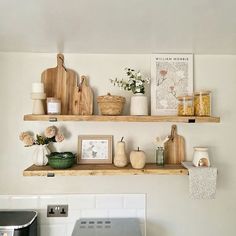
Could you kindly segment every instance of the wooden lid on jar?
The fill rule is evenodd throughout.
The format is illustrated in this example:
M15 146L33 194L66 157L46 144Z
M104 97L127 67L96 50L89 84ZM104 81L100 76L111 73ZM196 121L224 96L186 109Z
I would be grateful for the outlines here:
M118 102L125 103L126 100L125 97L121 96L111 95L109 92L107 95L99 96L97 98L97 102L103 102L101 103L108 102L114 102L112 103Z
M179 96L176 98L180 101L187 100L193 100L193 95L181 95L183 96Z
M199 95L208 95L212 92L208 90L200 90L202 91L198 91L193 94L198 96Z

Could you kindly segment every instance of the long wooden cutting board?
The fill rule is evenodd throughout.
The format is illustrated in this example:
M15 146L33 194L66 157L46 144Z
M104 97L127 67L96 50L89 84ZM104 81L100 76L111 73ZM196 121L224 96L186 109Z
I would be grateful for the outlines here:
M183 161L185 160L185 141L183 137L177 134L177 127L176 125L172 125L171 134L169 137L169 139L165 144L165 163L168 164L179 164Z
M81 81L79 85L74 91L73 107L73 111L72 111L74 115L92 115L93 113L93 93L91 88L88 84L88 78L84 75L80 77Z
M73 104L73 96L74 90L77 86L77 75L75 71L68 69L65 68L64 63L64 55L62 54L58 54L57 57L57 65L55 68L51 68L47 69L42 73L41 77L41 81L44 85L45 91L47 97L55 97L61 100L61 114L66 115L72 114Z

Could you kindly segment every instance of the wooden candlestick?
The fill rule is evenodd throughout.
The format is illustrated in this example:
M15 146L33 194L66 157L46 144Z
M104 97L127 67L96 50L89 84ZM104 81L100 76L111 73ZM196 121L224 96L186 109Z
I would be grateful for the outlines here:
M46 100L46 93L31 93L31 98L33 101L33 105L32 114L43 115L45 114L44 103L45 98Z

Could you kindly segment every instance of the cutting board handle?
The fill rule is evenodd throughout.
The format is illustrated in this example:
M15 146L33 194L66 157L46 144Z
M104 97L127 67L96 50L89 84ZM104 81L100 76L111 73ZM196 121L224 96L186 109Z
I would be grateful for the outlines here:
M62 54L57 54L57 66L60 67L64 67L64 55Z
M172 125L171 130L170 140L174 141L173 140L174 138L177 134L177 126L176 125Z
M84 75L82 75L81 78L81 85L84 84L87 86L88 86L88 84L87 77Z
M67 72L67 70L64 65L64 55L62 54L57 54L57 66L58 68L61 67Z

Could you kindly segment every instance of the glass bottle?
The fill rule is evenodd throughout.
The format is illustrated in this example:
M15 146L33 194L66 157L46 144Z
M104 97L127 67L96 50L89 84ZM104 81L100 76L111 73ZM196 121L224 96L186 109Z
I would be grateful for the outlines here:
M164 148L162 147L158 147L156 151L156 165L160 166L164 166L164 160L165 162L164 158L165 160L164 155Z

